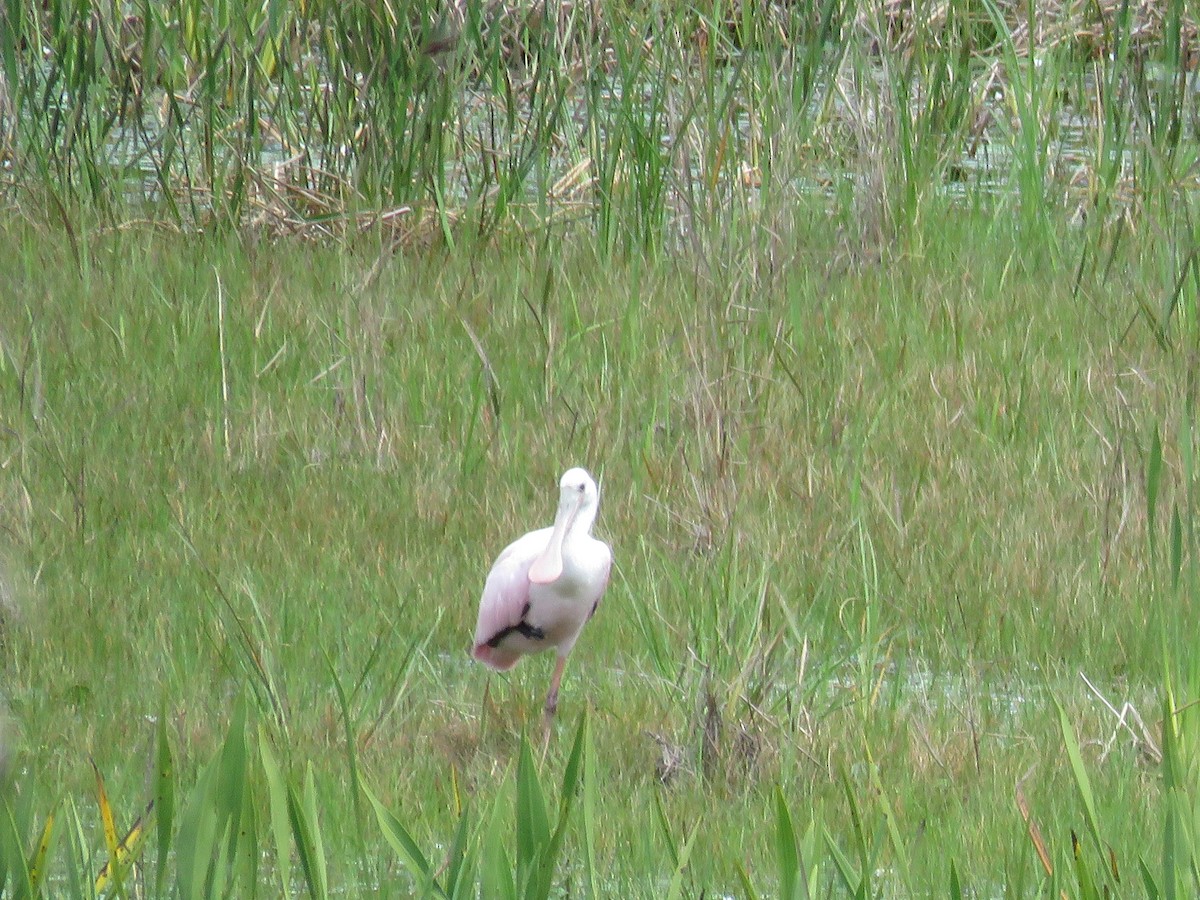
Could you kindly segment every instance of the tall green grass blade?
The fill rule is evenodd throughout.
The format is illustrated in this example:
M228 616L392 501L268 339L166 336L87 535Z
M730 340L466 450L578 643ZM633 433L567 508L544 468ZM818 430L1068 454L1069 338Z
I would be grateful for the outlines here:
M55 830L54 831L55 812L53 808L46 817L46 821L42 825L42 832L29 858L29 896L41 896L42 888L42 882L46 881L47 865L54 846ZM4 870L6 867L4 863L0 863L0 895L4 894L4 886L6 878Z
M220 843L220 825L215 807L217 799L213 792L218 781L218 758L214 758L202 770L185 804L174 844L176 848L176 890L180 897L189 900L211 896L210 887L214 862L225 851Z
M517 849L516 863L519 883L523 885L526 891L537 884L540 865L550 840L550 826L544 797L528 740L523 734L520 746L516 776L516 827Z
M30 859L28 866L28 876L30 892L30 896L35 897L40 896L42 885L46 878L48 861L54 844L56 814L54 808L47 816L40 835ZM0 894L2 894L4 881L3 874L0 871Z
M910 867L907 849L899 829L898 820L888 798L885 787L879 777L878 767L875 763L868 748L867 757L870 768L871 780L877 800L881 806L885 825L895 855L901 881L906 887L911 887L909 877Z
M0 800L3 804L3 820L0 824L0 855L0 890L5 890L9 879L12 883L12 896L17 900L36 897L29 867L25 862L26 854L23 845L24 841L6 792L0 792Z
M1171 585L1173 590L1178 588L1181 574L1183 559L1183 531L1178 504L1172 504L1172 514L1170 532L1170 565Z
M131 884L135 892L140 882L139 866L144 847L148 824L148 819L155 813L152 801L121 839L113 843L107 860L101 868L95 880L95 890L97 894L113 894L122 898L127 892L126 883ZM108 800L102 795L106 805Z
M561 852L584 764L585 740L588 718L585 710L580 717L572 747L565 766L559 801L558 817L553 831L537 854L537 867L532 884L535 888L531 896L537 898L546 898L550 895L556 870ZM518 764L518 793L521 794L520 778L521 768ZM533 797L529 802L536 809L537 799ZM536 782L536 770L529 769L533 776ZM540 791L541 786L533 785Z
M291 894L291 846L289 824L287 786L279 763L271 747L270 740L264 729L259 727L259 753L266 782L270 821L275 853L275 871L279 880L281 895Z
M1168 900L1175 900L1179 895L1179 869L1186 852L1181 845L1181 824L1176 798L1186 790L1186 763L1180 752L1180 734L1172 688L1168 677L1163 702L1162 723L1163 786L1165 794L1163 829L1162 870L1162 894Z
M171 855L175 812L175 772L167 734L166 708L160 707L156 731L154 798L153 803L156 811L157 855L155 877L155 891L161 895L166 883L168 861Z
M248 753L246 739L247 708L244 696L239 698L234 708L225 742L220 754L213 795L222 828L228 831L228 850L232 859L236 854L238 839L243 827L243 819L247 812L246 795L248 771Z
M354 812L354 819L357 835L360 841L360 852L365 853L365 837L362 831L363 825L363 818L361 806L361 785L359 777L357 758L357 744L348 699L328 653L325 653L325 660L330 677L333 682L338 700L345 743L345 752Z
M78 811L73 802L68 800L64 806L63 815L66 822L67 850L65 854L67 868L65 881L69 887L68 896L75 898L91 898L95 896L93 876L94 855L88 850L88 843Z
M238 835L231 826L231 822L226 819L218 826L220 830L216 840L217 853L214 859L210 860L209 877L205 887L208 896L214 898L222 897L232 892L235 874L232 870L236 864L236 850Z
M1072 854L1079 895L1082 900L1099 900L1100 895L1084 855L1083 849L1076 833L1072 830L1071 834Z
M583 841L584 880L589 900L598 900L602 896L596 854L598 792L596 756L590 717L586 717L584 723L582 825Z
M822 874L822 863L823 855L819 852L823 841L819 824L823 818L820 806L812 808L810 825L800 843L800 867L798 871L802 896L807 900L815 900L825 880Z
M1168 794L1165 806L1164 827L1164 843L1162 863L1163 871L1163 888L1165 899L1174 900L1180 896L1180 883L1179 870L1183 861L1181 827L1178 810L1172 794Z
M289 787L289 815L296 847L309 895L314 900L324 900L328 895L328 880L326 856L318 816L318 805L314 775L310 762L306 770L302 793L298 794Z
M464 804L454 836L447 853L446 874L444 881L446 895L451 898L468 897L474 892L475 864L475 847L471 845L474 835L472 827L476 821L469 804Z
M685 895L685 888L684 881L692 850L699 832L701 822L696 822L693 826L681 849L666 895L666 900L681 900Z
M874 872L874 854L871 843L868 838L860 806L847 770L843 769L841 773L841 779L843 790L849 809L856 851L859 859L859 882L853 889L856 894L860 892L867 896L872 893L872 876Z
M435 884L435 872L415 841L396 816L385 808L365 784L364 786L366 795L375 811L378 823L385 839L412 874L417 883L419 896L445 896L444 892Z
M833 835L826 828L825 833L825 844L844 889L852 896L864 898L870 896L869 881L865 872L861 875L854 871L854 865L837 843Z
M743 896L749 900L759 900L759 895L752 882L743 862L739 860L736 865L736 872L741 890Z
M664 809L659 792L655 792L654 797L655 801L656 821L659 827L659 832L662 837L667 849L669 862L672 867L678 867L680 854Z
M1139 857L1138 862L1138 868L1146 894L1147 900L1157 900L1162 896L1162 892L1143 858Z
M1146 473L1146 509L1147 527L1150 555L1152 564L1157 558L1156 547L1157 521L1156 516L1162 468L1162 447L1158 426L1154 425L1152 429Z
M1089 835L1098 850L1102 849L1103 843L1091 785L1073 729L1064 709L1056 699L1056 705L1059 716L1059 722L1065 748L1078 793L1082 802Z
M513 829L502 813L503 805L499 794L488 817L482 840L480 880L483 895L497 898L497 900L516 900L523 895L518 890L514 874L514 867L506 849Z
M776 807L776 856L781 897L791 900L804 896L800 893L801 881L801 864L796 836L787 804L781 789L777 786L775 791Z
M5 893L10 875L16 880L18 876L15 870L21 866L14 866L13 861L22 859L23 853L23 848L19 839L14 843L12 837L17 831L14 818L5 797L0 797L4 803L3 814L4 820L0 825L0 894ZM16 888L11 892L15 896ZM10 825L9 818L14 820ZM27 872L24 880L28 880Z

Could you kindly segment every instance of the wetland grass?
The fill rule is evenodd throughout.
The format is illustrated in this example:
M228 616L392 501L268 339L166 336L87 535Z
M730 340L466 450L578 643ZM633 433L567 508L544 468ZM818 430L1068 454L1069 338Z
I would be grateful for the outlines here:
M908 21L890 7L693 4L564 5L561 19L466 7L458 40L440 54L446 23L421 6L396 19L375 3L179 3L7 5L0 30L5 198L0 227L0 717L0 894L17 897L402 896L1186 896L1196 893L1200 668L1193 647L1198 572L1196 375L1200 301L1194 25L1184 4L1096 6L1106 28L1047 33L1002 3L948 3L944 15ZM543 754L529 746L547 671L533 661L491 680L466 655L488 549L536 513L563 467L578 462L604 479L599 528L617 560L608 598L578 646L556 732Z

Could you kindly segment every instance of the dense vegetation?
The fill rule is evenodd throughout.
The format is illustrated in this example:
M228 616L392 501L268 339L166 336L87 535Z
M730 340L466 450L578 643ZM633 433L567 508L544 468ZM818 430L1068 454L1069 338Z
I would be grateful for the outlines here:
M938 5L612 3L515 6L367 2L47 2L0 7L0 688L0 892L10 896L482 895L487 896L1190 896L1200 889L1200 672L1193 629L1200 576L1198 119L1196 26L1185 3L1080 3L1053 9L960 0ZM600 531L616 551L614 584L568 666L557 725L544 736L538 720L549 659L492 677L465 654L485 567L508 539L550 520L558 474L577 463L602 476Z

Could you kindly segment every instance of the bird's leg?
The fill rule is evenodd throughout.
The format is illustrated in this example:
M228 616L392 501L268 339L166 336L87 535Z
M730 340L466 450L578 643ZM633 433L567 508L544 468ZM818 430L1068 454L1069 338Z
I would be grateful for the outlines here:
M547 724L553 720L556 712L559 688L566 662L566 656L559 656L553 673L549 690L547 696L544 711Z

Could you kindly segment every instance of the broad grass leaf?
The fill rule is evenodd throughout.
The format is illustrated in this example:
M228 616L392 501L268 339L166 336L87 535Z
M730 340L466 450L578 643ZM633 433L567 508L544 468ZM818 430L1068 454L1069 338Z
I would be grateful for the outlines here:
M1103 844L1100 833L1093 792L1072 727L1062 706L1056 699L1055 703L1058 710L1064 745L1076 784L1084 809L1088 830L1097 848L1101 848Z
M259 735L259 752L267 786L268 802L275 853L275 864L282 895L288 895L291 890L291 844L289 838L288 804L287 789L280 765L270 745L270 739L260 726Z
M778 867L780 896L786 900L792 900L799 896L799 870L801 865L795 832L789 810L781 787L777 786L775 791L776 809L776 858Z
M93 760L89 758L89 762L93 770L96 784L96 796L101 820L103 835L110 860L114 860L117 854L118 844L115 822L101 773ZM97 891L101 890L98 885Z
M105 891L110 880L113 884L113 892L120 896L125 894L124 882L129 873L134 872L141 855L145 839L148 820L154 812L154 803L151 799L144 812L117 843L115 852L101 869L96 880L96 892L101 894Z
M596 836L597 780L594 744L590 718L585 723L583 761L583 840L584 874L588 897L592 900L599 900L601 894L598 879L595 845Z
M451 898L468 897L473 891L475 848L470 826L474 821L473 811L466 804L459 813L459 820L454 837L448 850L444 892Z
M205 886L206 896L213 898L222 898L228 895L227 885L230 880L232 861L234 854L234 846L237 841L237 836L232 832L230 820L226 818L216 844L218 851L216 858L210 861L209 874L209 880Z
M1182 527L1178 505L1172 503L1172 515L1170 536L1171 540L1170 549L1170 562L1171 584L1173 589L1178 588L1182 566L1183 550L1183 542Z
M1072 829L1071 836L1073 860L1080 900L1099 900L1100 895L1097 889L1077 834Z
M676 866L666 895L666 900L682 900L684 893L684 878L690 857L701 824L698 820L694 825L680 852Z
M1163 701L1162 735L1164 810L1162 860L1162 895L1169 900L1174 900L1178 895L1180 858L1186 858L1186 853L1181 853L1182 845L1181 835L1183 830L1176 799L1187 788L1186 760L1182 758L1180 742L1181 738L1172 688L1168 682Z
M55 832L55 812L52 808L46 819L38 842L28 865L28 874L31 896L39 896L41 884L46 874L46 864L49 857ZM0 872L0 894L3 889L3 876Z
M34 897L30 868L25 863L25 854L21 832L6 793L0 795L3 802L3 820L0 825L0 853L0 892L5 892L10 876L13 884L12 896L17 900Z
M154 803L157 813L156 826L158 849L155 882L157 894L162 894L172 847L175 799L174 794L174 767L167 734L166 711L160 708L156 738L154 793Z
M67 895L78 898L94 897L94 885L92 881L90 869L93 857L90 847L89 835L85 834L81 819L73 801L68 799L64 805L63 816L66 824L65 831L67 848L61 858L65 860L66 871L64 880L68 886Z
M546 848L550 838L549 822L544 798L531 750L527 739L523 734L520 747L516 779L516 795L517 871L523 873L522 880L527 884L530 876L534 871L541 855Z
M837 844L835 839L826 827L824 831L826 846L845 890L852 895L857 896L863 891L864 882L854 871L852 864L846 855Z
M581 773L584 743L584 734L587 723L586 711L581 714L571 751L565 766L559 803L559 812L554 831L544 849L539 855L535 897L540 898L548 897L572 810Z
M445 896L443 891L435 885L433 870L430 864L411 835L394 814L387 810L369 788L364 785L364 791L374 810L384 838L400 858L402 863L409 869L418 885L420 896L428 896L435 891L440 896Z
M328 893L327 872L322 838L317 817L315 784L311 763L306 770L303 792L298 794L289 784L288 797L289 816L302 871L310 896L317 900L324 900Z
M817 806L811 810L811 820L808 828L800 843L799 866L798 875L800 879L800 895L807 900L814 900L818 895L818 889L823 883L820 873L820 848L822 840L819 824L823 819L821 808Z
M480 897L486 900L518 900L518 892L512 863L506 850L506 844L512 830L503 816L501 797L497 796L492 808L482 840L480 878Z
M350 780L350 789L354 810L354 817L357 831L361 844L365 847L362 832L361 787L358 770L356 742L354 735L354 728L348 699L328 653L325 656L326 665L335 689L342 721L345 742L347 767Z
M560 808L568 808L572 805L574 796L579 784L585 741L585 732L588 720L586 709L580 715L571 750L564 771L560 801ZM562 817L560 813L560 825Z
M219 757L213 800L222 819L222 827L227 823L230 827L229 839L235 843L242 826L242 819L245 808L245 793L248 770L248 758L246 742L246 702L244 696L239 698L234 708L226 738Z
M1162 896L1162 892L1143 858L1139 857L1138 862L1138 868L1146 894L1147 900L1157 900Z
M759 896L753 885L743 862L739 859L736 863L736 871L743 895L748 900L759 900Z
M654 793L656 818L660 832L667 847L670 863L673 867L678 865L679 859L679 853L664 809L659 791Z
M212 861L219 856L218 840L218 818L214 806L213 789L216 779L217 760L213 759L202 771L186 802L175 841L176 851L176 891L183 900L208 896L206 886Z
M884 786L879 776L878 768L868 751L868 758L870 769L871 781L875 791L877 801L883 808L884 821L892 848L895 854L900 877L905 887L911 890L911 885L909 876L910 868L906 846L900 833L897 819Z
M855 841L860 862L859 886L857 890L871 894L870 886L873 869L873 855L871 851L871 845L868 840L859 804L848 772L843 768L841 772L841 779L844 793L847 799Z
M1156 517L1162 467L1162 450L1160 434L1156 424L1152 431L1146 474L1146 509L1148 538L1152 563L1156 555Z
M313 770L311 762L306 770L303 799L310 845L312 849L312 862L315 875L315 885L317 889L312 891L315 900L324 900L328 895L328 882L327 861L323 833L320 827L317 795Z

